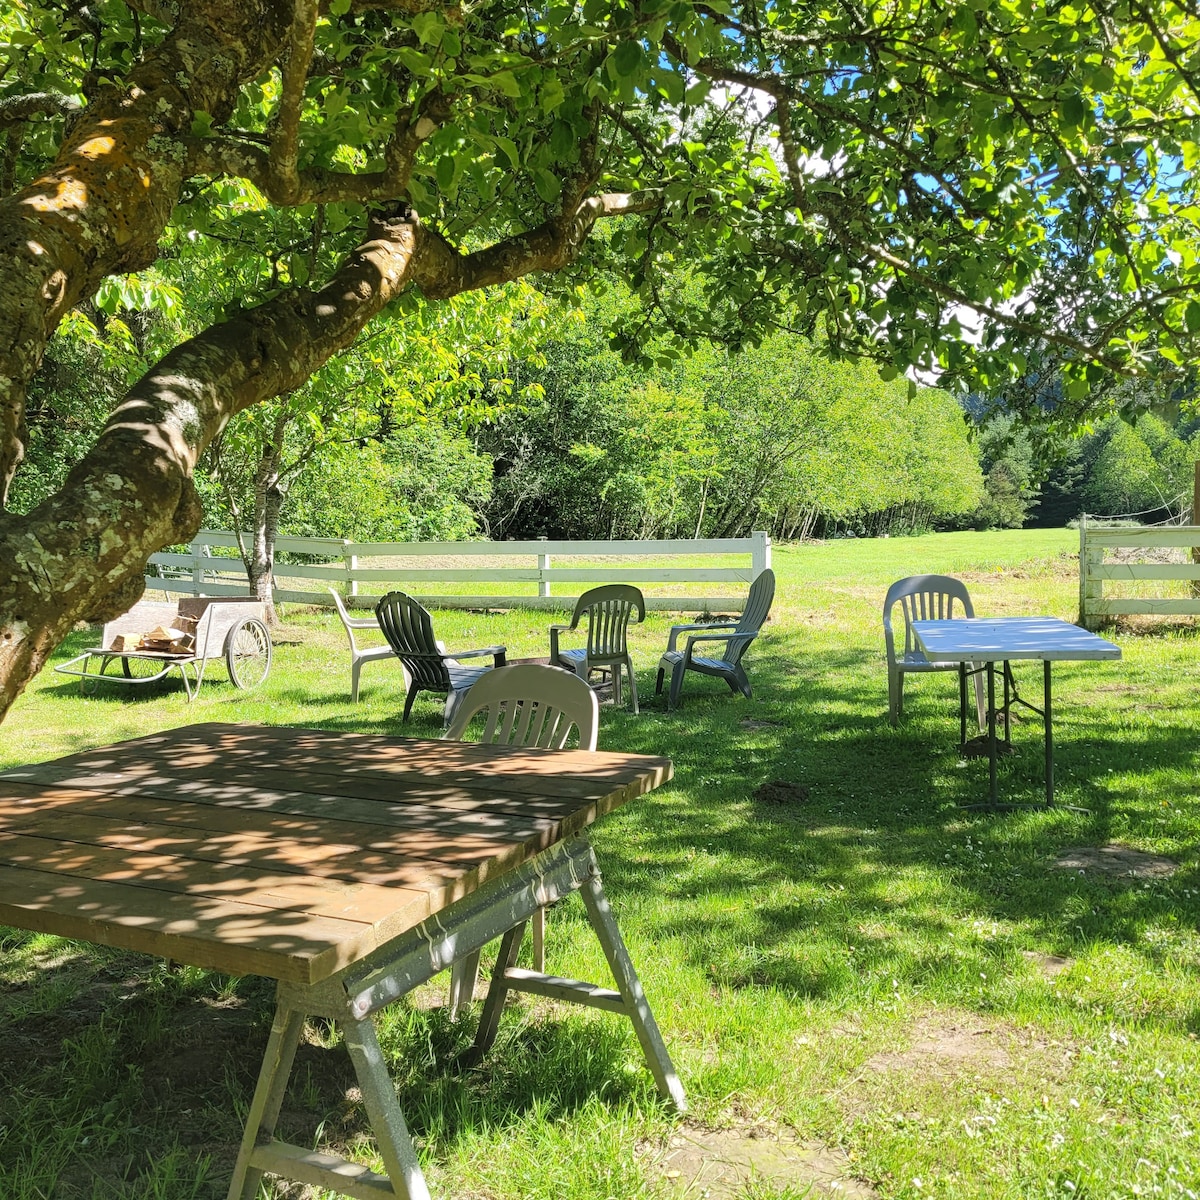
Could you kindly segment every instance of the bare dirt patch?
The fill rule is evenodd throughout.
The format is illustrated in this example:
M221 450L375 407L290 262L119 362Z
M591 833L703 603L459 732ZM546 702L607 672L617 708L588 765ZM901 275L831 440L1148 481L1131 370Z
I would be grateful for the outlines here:
M757 730L779 728L786 728L786 723L767 719L758 719L744 718L738 722L741 728L749 730Z
M1052 865L1056 869L1094 872L1111 876L1145 879L1169 877L1178 870L1178 864L1167 858L1151 854L1117 843L1096 847L1075 847L1064 850Z
M1034 951L1022 951L1023 957L1037 968L1045 978L1054 978L1061 974L1073 965L1073 960L1062 956Z
M937 1014L924 1019L915 1028L908 1048L875 1055L866 1064L866 1070L882 1073L893 1072L918 1072L924 1076L947 1078L1009 1068L1014 1060L1006 1044L1010 1041L1009 1033L968 1014L949 1016Z
M782 780L764 782L753 793L754 799L761 803L775 805L793 805L805 802L809 797L809 789L804 785Z
M711 1200L729 1200L749 1194L751 1188L765 1184L776 1189L788 1188L816 1196L838 1196L872 1200L878 1193L853 1176L850 1162L845 1154L816 1143L804 1142L790 1134L753 1128L712 1131L685 1127L674 1134L665 1148L654 1149L654 1167L680 1195Z

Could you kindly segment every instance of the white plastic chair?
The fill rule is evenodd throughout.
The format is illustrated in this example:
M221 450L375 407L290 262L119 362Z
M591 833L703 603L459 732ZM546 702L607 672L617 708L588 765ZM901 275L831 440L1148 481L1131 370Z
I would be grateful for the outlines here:
M445 739L460 741L475 715L487 710L481 743L564 750L572 727L578 730L579 750L596 750L600 710L594 691L582 678L564 669L536 664L519 664L492 669L471 686L459 704ZM456 961L451 970L450 1005L452 1015L456 1015L472 1000L481 956L478 950ZM534 969L543 973L545 961L545 909L538 909L531 920Z
M374 616L357 618L350 615L340 594L334 588L329 588L349 641L351 656L351 703L358 703L360 671L364 663L398 657L390 645L365 648L358 648L355 637L355 630L373 630L381 632L378 620ZM407 669L401 664L404 688L408 688L410 680Z
M903 686L905 674L958 670L958 663L932 663L917 647L911 629L912 621L950 619L957 616L974 617L974 611L966 586L957 578L941 575L920 575L903 578L890 586L884 602L883 619L888 668L889 718L894 728L903 712ZM905 622L904 650L897 655L891 619L893 607L900 604ZM986 714L981 676L976 672L973 677L979 728L985 728ZM955 612L956 602L961 609L960 613Z
M630 687L632 712L637 715L639 711L635 674L628 646L628 627L631 622L639 623L645 620L645 604L643 594L634 585L614 584L590 589L578 598L570 624L550 626L550 663L574 672L587 683L594 670L608 674L612 680L614 705L621 706L622 670L627 673ZM586 615L588 624L586 648L560 649L559 634L576 630Z

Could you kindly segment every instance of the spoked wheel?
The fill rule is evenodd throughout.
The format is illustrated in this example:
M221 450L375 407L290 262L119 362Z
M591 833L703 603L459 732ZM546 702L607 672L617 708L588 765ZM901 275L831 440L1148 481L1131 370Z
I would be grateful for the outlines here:
M256 687L268 678L272 657L272 645L269 633L264 623L253 617L234 627L227 638L226 649L226 661L230 678L236 687L244 690Z
M133 656L121 656L121 665L124 678L132 680L149 680L164 673L167 662L161 659L152 659Z

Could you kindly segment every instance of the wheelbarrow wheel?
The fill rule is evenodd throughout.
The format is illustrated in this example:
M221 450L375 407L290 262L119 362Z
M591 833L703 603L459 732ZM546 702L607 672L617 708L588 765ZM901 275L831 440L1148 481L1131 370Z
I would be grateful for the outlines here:
M131 680L151 680L163 674L166 663L160 659L150 659L133 656L122 656L120 660L122 672L125 678ZM104 673L103 665L100 674Z
M247 690L256 687L265 681L269 674L272 658L272 642L266 626L255 617L242 622L231 630L226 642L226 662L231 681L240 689Z

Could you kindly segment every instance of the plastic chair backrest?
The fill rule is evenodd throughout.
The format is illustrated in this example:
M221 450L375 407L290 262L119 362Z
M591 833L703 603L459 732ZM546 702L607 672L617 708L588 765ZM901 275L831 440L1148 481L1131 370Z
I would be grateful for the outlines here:
M395 591L383 596L376 608L376 615L381 629L390 645L409 672L413 682L425 687L445 690L451 685L445 663L445 656L437 644L433 632L431 615L420 603L403 592Z
M912 621L950 619L955 616L954 607L956 601L961 604L964 617L974 617L974 610L966 587L962 581L950 576L932 574L906 577L891 585L884 601L883 618L888 657L894 659L895 651L890 612L899 602L905 619L905 655L912 653L916 647L911 631Z
M748 648L753 637L759 633L769 614L776 587L776 578L772 569L766 568L751 583L745 607L733 634L734 640L727 644L723 660L737 664Z
M618 657L627 653L627 629L636 610L638 624L645 619L645 605L643 595L636 586L624 584L611 584L591 589L579 597L569 628L575 629L585 614L588 618L588 638L587 653L589 658Z
M564 749L572 725L579 730L579 749L596 750L600 709L594 691L575 674L555 667L533 664L516 664L493 669L479 679L466 693L445 736L448 740L459 740L474 716L486 709L488 714L481 742L554 749Z
M352 651L358 651L354 633L355 626L354 621L359 621L358 628L363 628L362 618L352 618L340 593L335 588L327 588L334 600L337 612L347 634Z

